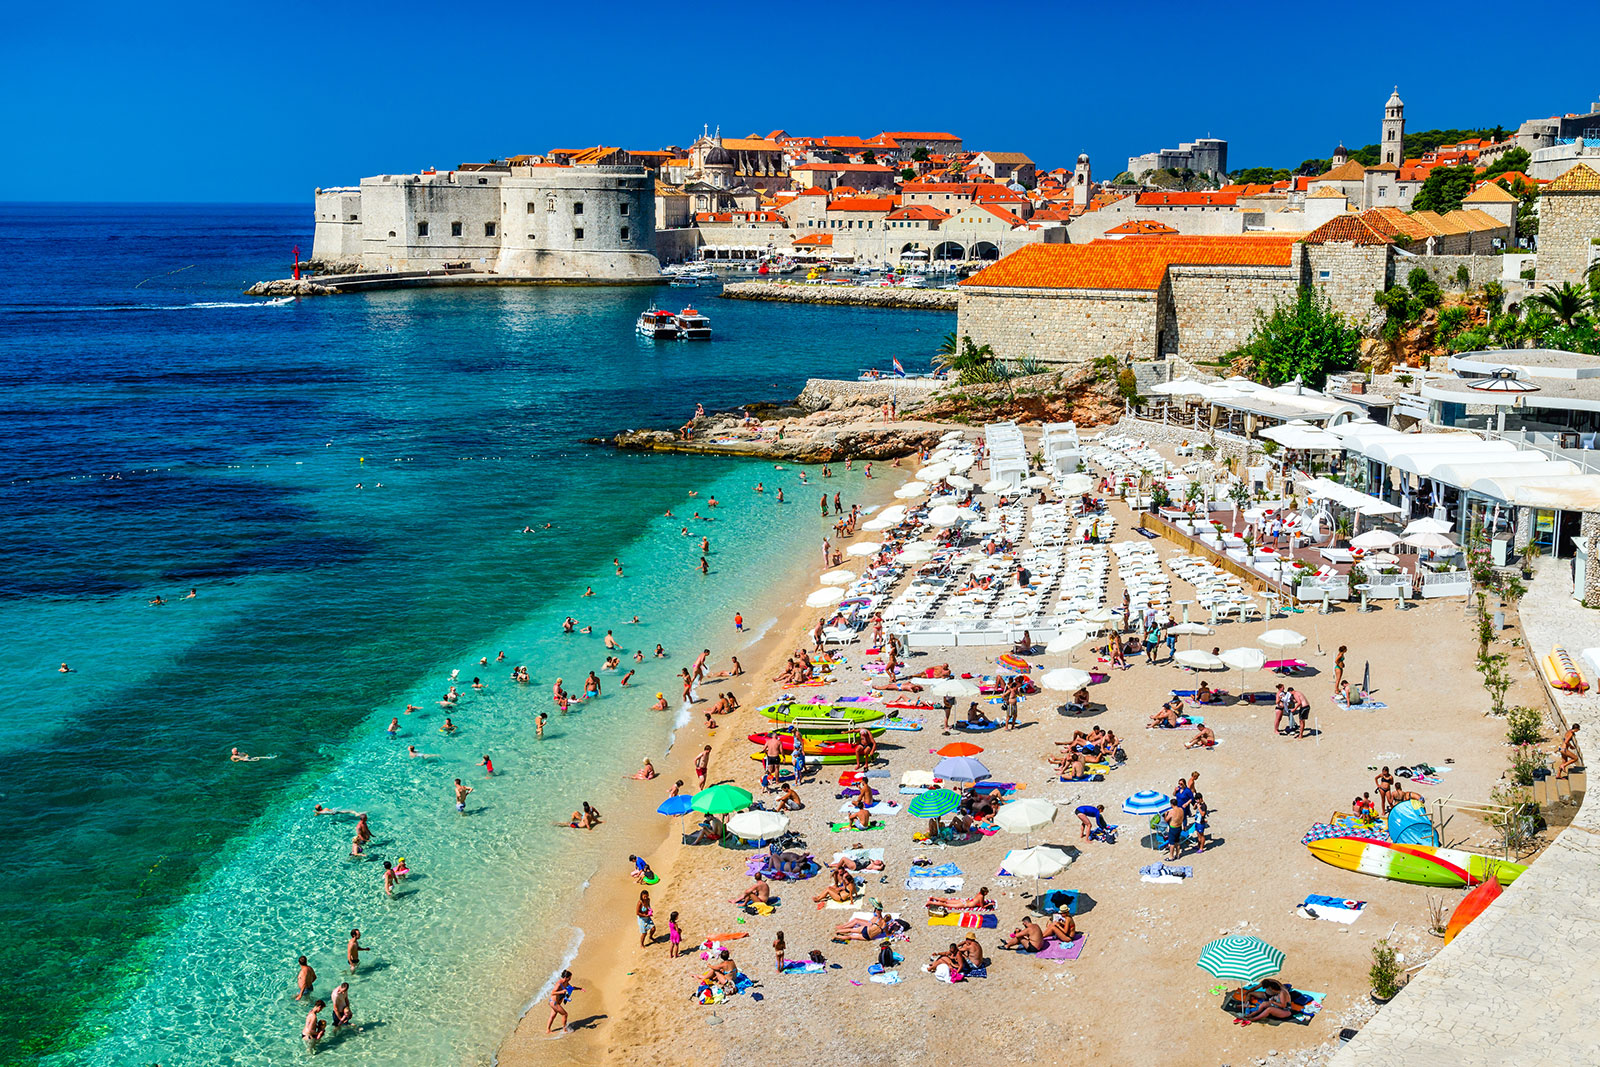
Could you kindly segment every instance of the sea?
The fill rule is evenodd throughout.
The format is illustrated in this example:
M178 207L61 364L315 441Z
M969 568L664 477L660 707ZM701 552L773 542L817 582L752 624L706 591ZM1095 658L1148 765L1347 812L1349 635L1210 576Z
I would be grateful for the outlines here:
M360 1028L339 1031L321 1055L350 1064L487 1064L522 1010L582 942L572 916L585 886L621 843L556 827L585 799L602 811L660 803L667 787L627 780L643 757L665 754L680 723L676 674L704 647L721 663L774 622L772 596L820 546L819 486L859 497L862 464L823 483L819 470L724 458L619 453L586 440L641 426L676 428L695 410L794 398L807 377L853 377L865 367L923 369L954 316L936 313L723 301L696 290L657 288L509 288L270 300L240 295L253 280L287 275L294 247L310 251L310 205L9 205L0 281L0 574L0 671L10 681L0 712L0 969L10 984L0 1024L0 1063L96 1065L277 1064L301 1061L305 1004L293 1001L297 956L309 958L324 998L343 977L345 943L354 928L371 951L350 989ZM652 299L672 308L694 299L714 322L711 343L646 342L632 325ZM634 680L602 671L602 696L559 715L549 696L556 677L579 693L611 630ZM315 805L369 813L374 838L363 856L351 856L352 816L314 814ZM391 900L381 890L381 861L403 858L413 873ZM473 787L464 816L454 806L454 778ZM700 536L710 537L709 575L698 569ZM669 712L651 711L657 691L674 698ZM566 616L592 633L563 633Z

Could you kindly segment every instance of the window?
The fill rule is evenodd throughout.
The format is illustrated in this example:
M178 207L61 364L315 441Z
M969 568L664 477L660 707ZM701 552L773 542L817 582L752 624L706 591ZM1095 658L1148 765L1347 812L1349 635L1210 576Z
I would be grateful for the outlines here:
M621 216L626 217L629 213L629 205L626 201L619 204L619 212Z
M1319 280L1326 281L1331 278L1331 270L1319 270L1318 275Z
M1377 194L1380 199L1386 197L1386 188L1380 186L1377 190Z
M426 237L429 233L429 224L425 221L419 221L416 225L417 237Z
M484 225L484 235L487 237L492 237L496 236L497 224L493 222L486 222Z
M574 229L574 240L579 241L583 240L584 236L584 230L581 226Z
M487 178L482 177L478 178L478 185L488 185Z
M461 237L463 232L463 224L458 221L451 222L451 237Z
M620 237L622 241L628 241L630 238L630 229L627 225L620 228Z
M535 202L530 201L526 203L526 214L534 214L536 210Z
M584 213L584 206L583 202L574 202L573 207L573 214L578 217Z

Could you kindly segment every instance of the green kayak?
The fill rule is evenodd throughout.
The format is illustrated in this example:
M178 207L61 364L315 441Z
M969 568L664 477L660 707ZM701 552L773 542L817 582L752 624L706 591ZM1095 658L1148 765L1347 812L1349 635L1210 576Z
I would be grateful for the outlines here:
M827 720L840 728L847 729L880 720L886 716L884 711L862 705L803 704L778 702L759 709L762 716L776 722L787 723L799 720Z

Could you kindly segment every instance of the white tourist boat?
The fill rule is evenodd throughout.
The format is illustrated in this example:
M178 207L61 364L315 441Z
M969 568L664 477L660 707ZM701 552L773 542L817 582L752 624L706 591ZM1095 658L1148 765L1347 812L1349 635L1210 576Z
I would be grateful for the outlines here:
M693 307L684 307L675 317L679 340L711 340L712 332L709 318Z
M676 317L669 311L658 309L652 304L650 308L641 314L636 327L639 334L645 337L656 340L673 340L679 337L679 328Z

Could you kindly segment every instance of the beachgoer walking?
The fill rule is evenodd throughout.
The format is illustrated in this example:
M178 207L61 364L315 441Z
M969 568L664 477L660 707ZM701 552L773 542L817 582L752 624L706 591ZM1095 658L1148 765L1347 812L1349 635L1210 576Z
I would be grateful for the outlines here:
M698 782L698 789L703 790L706 786L709 761L711 754L711 747L708 743L695 758L694 767Z
M668 924L669 958L676 959L680 953L681 930L678 924L679 913L675 911L669 914Z
M566 1005L574 991L581 991L581 987L575 987L571 984L572 974L570 970L563 970L557 980L548 998L551 1014L547 1027L547 1034L552 1032L557 1016L561 1017L563 1033L570 1030Z
M356 973L359 967L361 953L373 951L370 947L365 946L360 943L361 934L359 929L352 929L347 946L347 959L351 973Z
M1336 696L1341 690L1343 679L1347 651L1347 646L1341 645L1338 649L1335 662L1335 670L1333 686Z
M473 790L471 787L465 786L460 778L454 779L454 786L456 809L459 813L465 815L466 811L466 798Z
M303 999L312 993L317 976L313 968L308 964L307 957L302 955L298 958L297 993L294 999L298 1001Z

